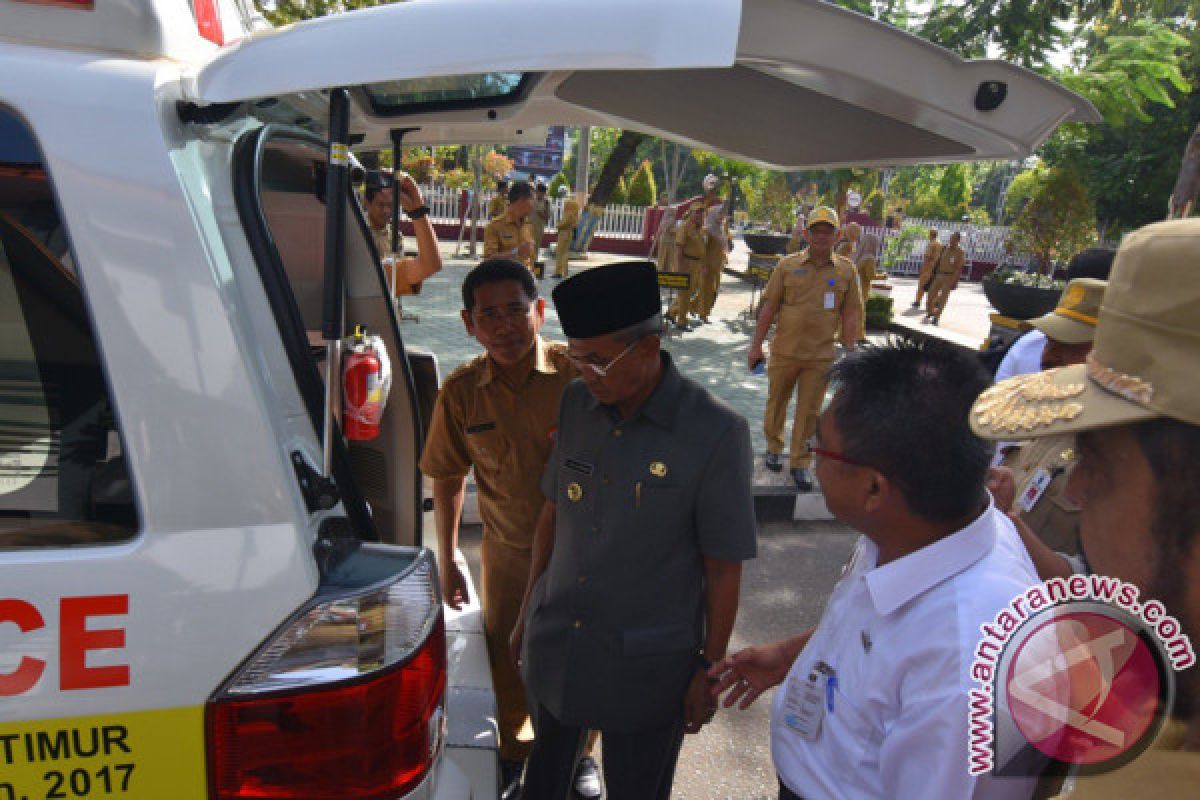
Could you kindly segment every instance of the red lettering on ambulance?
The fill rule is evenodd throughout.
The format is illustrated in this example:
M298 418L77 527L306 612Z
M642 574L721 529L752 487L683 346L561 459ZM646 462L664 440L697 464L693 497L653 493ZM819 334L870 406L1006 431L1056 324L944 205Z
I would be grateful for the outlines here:
M129 667L125 665L87 667L87 653L92 650L121 649L125 646L125 628L89 630L86 623L90 617L128 614L128 595L86 596L60 599L60 689L72 690L128 686L130 681Z
M45 667L44 660L24 656L14 671L7 673L0 673L0 697L19 695L32 689L40 679ZM28 602L11 598L2 598L0 602L0 624L7 622L14 623L23 634L44 627L44 621L38 609Z

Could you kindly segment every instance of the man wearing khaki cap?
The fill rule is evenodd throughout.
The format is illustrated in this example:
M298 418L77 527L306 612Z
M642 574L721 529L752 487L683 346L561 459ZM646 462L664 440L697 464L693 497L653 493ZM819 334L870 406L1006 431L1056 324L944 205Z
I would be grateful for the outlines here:
M783 433L793 392L797 395L789 454L791 474L799 492L813 491L812 454L807 441L814 435L828 381L827 372L835 357L834 340L839 337L846 350L853 350L858 336L862 303L858 278L853 262L833 251L840 224L834 209L823 206L815 208L807 218L808 249L780 260L765 288L746 365L751 369L768 357L762 345L773 323L778 318L767 362L768 394L763 423L767 444L765 466L772 471L782 471Z
M1002 465L994 470L989 481L998 507L1010 513L1034 559L1040 565L1038 545L1030 539L1035 534L1044 545L1055 551L1074 553L1078 551L1078 508L1064 493L1074 454L1072 436L1062 435L1008 444ZM1068 283L1054 311L1030 323L1046 337L1041 363L1043 369L1053 369L1074 364L1084 364L1093 342L1097 317L1107 282L1093 279L1078 279Z
M1200 624L1200 491L1200 399L1195 372L1200 363L1200 219L1152 224L1128 236L1121 246L1098 316L1094 347L1085 363L1006 380L983 393L971 411L971 425L978 434L992 439L1035 438L1075 433L1077 461L1067 483L1067 495L1079 505L1082 547L1091 570L1136 585L1144 602L1156 598L1181 624L1183 632L1195 638ZM1196 669L1180 672L1173 714L1178 724L1166 726L1155 747L1120 769L1079 781L1073 797L1192 796L1200 780L1200 758L1185 752L1200 749L1200 719L1194 715L1200 694Z

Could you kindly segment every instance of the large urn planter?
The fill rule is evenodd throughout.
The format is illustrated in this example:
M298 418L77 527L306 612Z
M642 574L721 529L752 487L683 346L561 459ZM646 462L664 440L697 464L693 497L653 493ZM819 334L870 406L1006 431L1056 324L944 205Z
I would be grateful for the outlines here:
M1001 282L987 277L981 282L985 296L998 313L1009 318L1023 320L1033 319L1053 311L1061 294L1061 288L1041 288Z
M791 237L786 234L764 233L755 233L747 232L743 234L743 238L751 252L760 255L784 255Z

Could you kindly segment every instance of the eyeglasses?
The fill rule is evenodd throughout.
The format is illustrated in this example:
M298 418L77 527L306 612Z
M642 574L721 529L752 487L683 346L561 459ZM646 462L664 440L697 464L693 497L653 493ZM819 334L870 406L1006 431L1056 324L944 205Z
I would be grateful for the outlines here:
M637 339L629 345L620 353L605 365L601 366L589 362L583 361L575 355L569 352L566 354L568 359L581 373L585 368L592 371L595 375L601 378L605 378L607 374L617 362L633 349L642 339Z
M819 458L825 458L848 465L873 468L868 464L848 457L842 453L814 446L810 446L809 451Z

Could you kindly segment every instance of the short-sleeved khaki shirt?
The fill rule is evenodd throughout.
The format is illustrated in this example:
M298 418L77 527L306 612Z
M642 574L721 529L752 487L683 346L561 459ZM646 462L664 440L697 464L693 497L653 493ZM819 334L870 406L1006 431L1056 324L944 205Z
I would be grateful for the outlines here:
M698 262L703 260L706 252L707 236L702 228L698 228L687 222L679 225L676 235L676 242L682 249L684 264L680 265L681 269L686 271Z
M564 202L562 214L557 224L557 230L561 233L565 231L572 230L578 225L580 214L580 205L575 199L571 198Z
M532 252L527 258L519 258L515 253L521 243L526 242L533 243L534 239L532 229L526 221L514 222L506 214L497 217L489 222L485 230L484 239L484 257L500 254L510 254L514 259L522 262L528 267L532 268Z
M937 274L948 275L952 275L957 279L961 274L965 262L966 256L964 249L958 245L947 245L944 250L935 266Z
M489 217L493 218L498 217L504 214L508 207L508 202L507 197L501 194L498 194L489 201L488 210Z
M780 259L764 290L764 302L779 303L775 332L770 349L770 358L773 363L780 360L831 360L834 356L834 341L847 301L852 309L862 303L858 277L853 263L843 256L832 254L829 262L815 265L808 250Z
M944 245L937 242L930 242L927 246L922 260L922 264L919 271L919 277L924 280L928 280L932 275L935 267L940 259Z
M1066 496L1065 489L1074 461L1073 435L1060 435L1022 442L1007 453L1003 464L1013 470L1016 492L1013 509L1048 546L1057 551L1073 554L1079 552L1079 507Z
M464 477L473 466L485 535L500 543L525 552L531 548L534 526L545 500L538 482L551 452L558 419L561 394L578 373L566 357L566 346L537 338L533 366L522 385L514 387L508 384L485 353L454 371L445 381L436 402L420 466L425 475L435 479Z
M403 235L398 236L397 245L397 250L393 251L391 245L391 225L387 224L381 229L371 229L371 231L375 246L381 260L395 255L395 261L402 261L404 257ZM405 295L412 295L419 292L420 286L394 280L389 268L385 265L385 275L389 287L395 284L395 292L396 296ZM394 262L391 270L396 268Z

